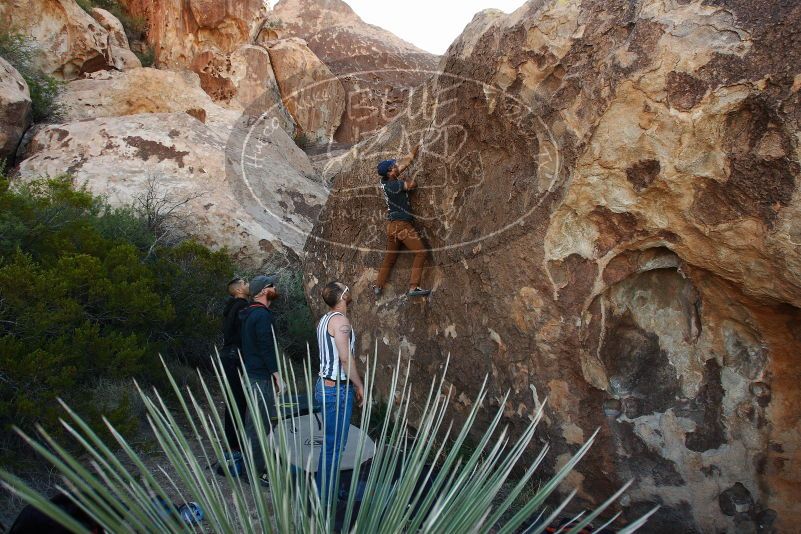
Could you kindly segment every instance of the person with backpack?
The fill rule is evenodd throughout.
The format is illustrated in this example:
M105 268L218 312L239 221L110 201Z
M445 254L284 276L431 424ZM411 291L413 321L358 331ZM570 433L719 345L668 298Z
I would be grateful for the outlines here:
M347 443L354 400L354 395L360 407L364 402L364 388L357 366L355 356L355 333L347 316L348 306L352 300L349 287L342 283L334 281L327 284L322 291L322 299L330 309L318 322L317 329L320 363L319 377L316 383L314 395L315 402L321 406L323 417L323 448L320 455L315 481L323 504L327 510L333 510L333 498L339 493L332 488L338 479L339 463L341 453Z
M398 251L401 244L414 253L414 258L410 276L408 296L413 297L427 296L431 291L420 287L427 251L418 233L412 223L414 219L411 210L409 193L417 187L416 181L408 173L402 178L398 178L409 167L419 151L421 145L417 144L410 154L399 160L391 159L382 161L376 166L387 206L387 238L386 253L373 289L376 296L380 296L398 256Z
M270 309L271 305L280 296L276 286L277 275L261 275L253 278L249 285L252 303L240 312L242 353L244 366L248 376L251 393L255 394L259 415L248 412L246 420L246 435L250 443L256 472L263 485L268 485L269 481L265 468L266 464L258 439L259 432L257 416L262 424L271 432L271 417L275 417L275 395L281 392L282 382L280 378L273 331L273 314Z
M240 419L245 420L247 405L240 375L241 365L240 351L241 347L241 322L239 313L250 304L249 297L249 286L243 278L236 277L228 282L227 287L230 297L225 306L223 313L223 347L221 353L221 359L223 371L230 386L233 398L233 408L238 412ZM241 445L237 436L234 416L227 406L224 416L224 434L231 452L241 452Z

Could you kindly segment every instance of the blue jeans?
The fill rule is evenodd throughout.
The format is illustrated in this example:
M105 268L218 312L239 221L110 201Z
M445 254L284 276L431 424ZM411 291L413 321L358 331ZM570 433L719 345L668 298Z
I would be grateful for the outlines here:
M315 402L321 406L323 418L324 438L316 475L316 481L321 500L326 508L331 509L333 504L332 496L339 494L333 487L337 480L341 453L347 442L354 399L354 392L353 387L348 380L340 381L338 386L326 386L320 377L315 386Z

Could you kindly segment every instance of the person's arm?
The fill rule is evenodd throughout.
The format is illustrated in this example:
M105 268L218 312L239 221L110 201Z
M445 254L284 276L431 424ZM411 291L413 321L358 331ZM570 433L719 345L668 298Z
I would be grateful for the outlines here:
M411 150L413 151L396 162L397 167L398 165L399 174L404 172L411 164L416 157L421 145L419 143ZM406 181L405 177L403 181Z
M407 191L415 189L417 186L416 182L412 176L408 175L407 175L403 177L403 186L404 190L408 190Z
M347 319L338 315L331 319L331 329L333 330L334 340L339 356L340 364L346 375L353 384L358 404L361 407L363 403L364 393L364 387L359 373L354 355L350 352L350 339L352 327Z

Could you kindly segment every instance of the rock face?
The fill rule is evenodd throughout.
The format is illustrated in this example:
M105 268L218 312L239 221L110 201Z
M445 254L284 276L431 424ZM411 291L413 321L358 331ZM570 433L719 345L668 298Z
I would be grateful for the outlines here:
M109 32L96 20L80 8L74 0L8 0L0 3L0 21L5 27L9 27L30 35L38 45L35 58L35 64L45 72L67 80L72 80L86 73L115 68L120 69L141 66L137 58L125 47L119 46L111 38Z
M150 113L115 117L108 116L39 127L26 147L18 172L23 179L71 173L78 184L86 184L94 193L105 195L112 204L126 205L145 194L151 179L174 200L192 199L186 206L188 231L206 245L215 248L226 247L237 261L256 269L274 252L296 262L308 232L326 197L326 191L319 182L307 158L281 128L269 133L269 138L259 143L254 172L236 173L239 139L255 133L246 129L247 123L201 122L193 110L204 108L192 107L188 112ZM109 110L99 107L74 110L87 117L103 114ZM223 111L210 117L226 116Z
M440 63L445 71L411 99L417 115L401 117L340 159L335 186L307 245L307 292L317 305L320 287L333 278L345 281L354 293L352 317L360 336L359 355L370 355L377 340L381 366L393 366L399 347L420 396L450 353L449 374L457 410L464 414L487 373L495 409L508 389L512 391L503 411L511 429L520 429L546 396L548 400L541 436L552 444L547 469L556 469L600 426L598 439L569 481L586 500L602 500L629 478L637 479L626 514L638 515L657 502L663 506L647 527L648 532L707 532L755 529L769 518L780 531L793 531L801 518L801 435L801 173L801 85L799 81L801 6L792 3L725 0L708 5L666 0L557 2L532 0L509 16L493 10L478 14ZM435 290L429 301L402 299L411 258L401 256L383 296L376 302L369 288L384 253L383 202L377 186L376 161L405 151L421 137L426 143L411 171L422 185L412 200L417 223L432 250L423 283ZM389 371L377 375L385 386Z
M313 143L323 143L330 142L340 123L345 107L345 92L340 82L309 48L303 40L296 38L282 39L268 48L271 62L284 104L294 119L301 132L308 136Z
M265 48L247 44L241 46L231 53L222 55L211 51L206 51L197 55L191 67L200 77L201 86L215 101L233 108L244 110L247 114L256 117L266 114L277 121L280 127L292 135L295 129L295 121L284 104L274 72L270 56Z
M346 110L335 136L336 141L352 144L371 134L394 118L406 112L405 104L411 90L430 77L436 67L438 58L400 39L390 32L366 23L342 0L280 0L273 8L272 19L281 22L280 35L300 37L307 41L308 46L342 82L346 93Z
M184 68L193 64L197 55L208 51L220 56L232 52L243 44L250 43L260 27L267 12L263 0L245 0L229 1L207 0L119 0L131 14L146 19L148 24L147 41L154 49L156 65L162 68Z
M28 86L24 79L7 61L0 57L0 162L12 158L23 135L32 122L32 103Z
M178 70L190 69L199 75L202 88L211 96L214 101L257 117L265 113L276 120L280 127L292 135L295 127L294 121L283 105L267 49L253 44L266 21L267 9L262 0L248 0L233 2L224 2L205 0L120 0L134 16L143 17L148 22L147 40L154 50L156 67Z
M230 125L236 121L239 113L220 107L202 90L198 75L188 71L179 72L143 68L125 72L99 72L66 84L58 99L64 120L69 122L97 118L152 113L187 113L204 123Z

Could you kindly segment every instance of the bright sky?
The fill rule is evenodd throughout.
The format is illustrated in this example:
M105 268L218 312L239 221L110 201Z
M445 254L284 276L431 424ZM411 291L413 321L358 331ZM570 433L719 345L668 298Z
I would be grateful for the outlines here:
M424 50L436 54L443 54L451 43L459 36L464 28L478 11L489 8L499 9L509 13L524 4L526 0L406 0L400 1L378 0L345 0L361 18L367 22L381 27Z

